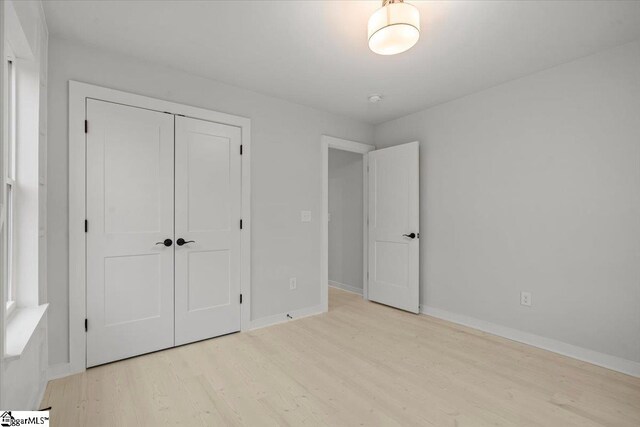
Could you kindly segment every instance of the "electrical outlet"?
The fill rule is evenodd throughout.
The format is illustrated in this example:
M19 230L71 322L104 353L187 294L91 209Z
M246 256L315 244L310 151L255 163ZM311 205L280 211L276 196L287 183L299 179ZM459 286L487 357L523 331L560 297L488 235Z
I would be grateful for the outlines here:
M297 281L296 277L291 277L289 280L290 291L296 289L297 285Z
M531 306L531 298L532 300L531 293L529 292L521 292L521 302L520 300L521 305L526 306Z
M311 211L301 211L301 222L311 222Z

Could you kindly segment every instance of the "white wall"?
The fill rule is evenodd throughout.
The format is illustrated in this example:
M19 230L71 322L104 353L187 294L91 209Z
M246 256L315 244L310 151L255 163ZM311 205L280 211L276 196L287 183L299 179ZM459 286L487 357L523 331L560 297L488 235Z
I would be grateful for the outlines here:
M46 313L33 333L29 342L20 357L5 360L2 374L3 380L2 400L1 404L3 408L18 410L34 410L39 409L46 387L48 380L47 321Z
M363 286L363 158L362 154L333 149L329 149L328 165L329 189L328 199L330 219L328 226L328 256L329 266L328 277L330 282L337 286L344 285L345 289L362 292Z
M383 147L416 140L421 141L421 288L421 303L426 306L504 326L636 362L640 360L640 41L590 56L377 126L375 130L376 146ZM520 291L532 291L532 308L519 305Z
M48 257L48 280L50 308L50 360L52 364L65 363L68 359L68 149L67 127L68 107L68 80L74 80L251 118L252 134L252 320L320 305L319 266L321 164L320 135L325 134L366 142L372 140L372 126L172 69L52 38L49 47L49 81L48 220L49 234ZM312 223L300 223L300 210L312 210ZM289 277L297 276L297 290L289 290Z

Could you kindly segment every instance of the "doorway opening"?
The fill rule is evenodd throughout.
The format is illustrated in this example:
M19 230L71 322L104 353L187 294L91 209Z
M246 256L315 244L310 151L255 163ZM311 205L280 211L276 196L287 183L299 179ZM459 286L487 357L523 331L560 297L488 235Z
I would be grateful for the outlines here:
M321 304L324 312L329 310L329 285L353 291L359 290L357 284L343 283L328 275L344 274L338 270L348 264L352 267L362 259L362 295L364 299L414 313L419 313L419 142L416 141L376 150L373 146L323 135L321 144L322 154L321 282ZM353 183L346 183L350 176L352 180L359 167L362 171L362 222L358 226L353 219L345 224L345 210L353 211L358 204L351 200L348 209L344 204L351 194L340 195L340 192L353 191ZM355 256L352 239L358 239L360 235L362 243L362 257ZM338 254L331 254L333 263L330 267L330 249L342 251ZM333 205L330 212L330 187L333 187ZM334 224L330 224L330 215L337 213L343 217L333 217ZM340 152L357 153L356 157L348 157ZM336 171L347 166L355 171ZM353 232L356 227L363 229L361 234ZM330 230L335 239L330 245ZM330 155L330 149L337 153ZM352 212L348 218L355 218ZM355 282L361 279L350 279ZM358 156L363 160L360 164ZM351 273L351 277L359 277Z
M363 237L364 233L363 226L365 222L363 215L363 154L330 148L328 160L328 190L329 194L328 211L328 286L361 295L363 294L365 273L363 269L364 251Z
M367 299L367 274L368 268L367 245L367 224L368 206L367 153L375 150L375 146L327 136L322 136L323 177L322 230L321 300L325 311L329 309L329 287L335 288L361 295Z

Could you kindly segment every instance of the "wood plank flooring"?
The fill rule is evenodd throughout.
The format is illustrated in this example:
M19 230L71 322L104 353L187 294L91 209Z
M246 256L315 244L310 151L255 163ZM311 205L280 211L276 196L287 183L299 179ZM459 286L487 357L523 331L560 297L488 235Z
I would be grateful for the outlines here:
M281 425L464 426L640 426L640 379L430 317L413 315L362 300L360 296L331 288L329 313L249 332L222 337L90 369L84 373L49 382L42 407L52 406L51 426L147 426L168 425L209 426L236 425L259 426Z

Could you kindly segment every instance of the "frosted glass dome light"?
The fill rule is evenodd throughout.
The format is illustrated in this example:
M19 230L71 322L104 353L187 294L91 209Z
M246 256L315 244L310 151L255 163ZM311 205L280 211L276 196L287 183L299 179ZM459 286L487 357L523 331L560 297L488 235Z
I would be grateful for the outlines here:
M420 35L420 16L419 11L416 7L401 0L383 0L383 6L371 15L368 24L368 34L369 46L372 51L378 54L385 55L393 55L406 51L416 44Z

